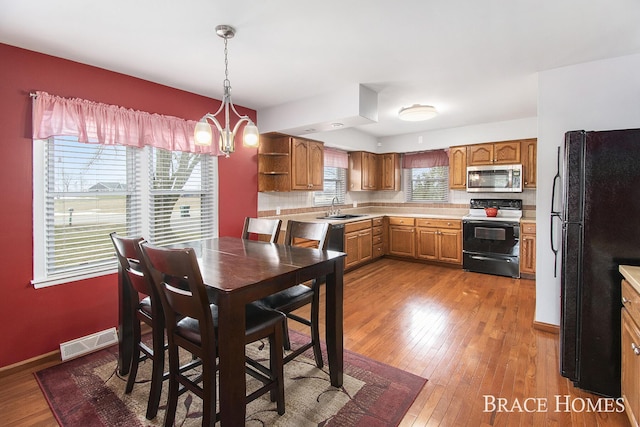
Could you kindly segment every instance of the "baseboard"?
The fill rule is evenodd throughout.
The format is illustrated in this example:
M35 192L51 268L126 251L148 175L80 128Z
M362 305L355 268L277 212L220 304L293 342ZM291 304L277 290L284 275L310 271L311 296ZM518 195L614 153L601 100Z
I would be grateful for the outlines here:
M550 324L547 323L534 321L533 324L533 328L538 330L555 334L559 334L559 326Z
M46 366L53 364L61 363L61 354L59 349L51 352L18 362L17 363L0 368L0 378L2 378L22 372L35 372Z

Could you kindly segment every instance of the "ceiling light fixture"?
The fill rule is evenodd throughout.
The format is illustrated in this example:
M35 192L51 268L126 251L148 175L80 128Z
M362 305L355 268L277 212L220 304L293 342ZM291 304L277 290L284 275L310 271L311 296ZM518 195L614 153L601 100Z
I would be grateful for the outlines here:
M417 104L411 105L413 106L402 108L399 112L399 119L406 121L420 121L427 120L434 117L438 114L436 109L433 106Z
M234 140L237 132L242 123L246 123L244 127L243 136L243 145L250 147L257 147L259 143L259 134L257 126L254 123L247 115L241 115L237 112L231 99L231 86L228 77L228 52L227 45L228 39L233 38L235 34L235 29L227 25L219 25L215 27L218 36L224 39L225 74L225 78L223 82L223 99L219 109L214 114L208 113L200 119L195 128L194 137L196 145L211 145L213 136L211 126L207 121L208 120L214 124L220 133L219 144L221 152L225 153L226 157L235 150ZM231 131L230 125L230 109L239 119ZM224 129L216 117L224 110Z

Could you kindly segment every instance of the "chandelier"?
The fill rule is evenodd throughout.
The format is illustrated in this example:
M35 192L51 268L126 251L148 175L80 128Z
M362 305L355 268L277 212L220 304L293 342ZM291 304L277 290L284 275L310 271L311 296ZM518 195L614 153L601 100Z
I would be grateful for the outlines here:
M225 74L225 78L223 82L223 99L219 109L214 114L208 113L203 116L196 125L194 135L194 140L197 145L211 145L213 136L211 126L207 121L211 121L216 127L220 134L219 143L220 151L224 153L228 158L235 148L234 140L238 130L243 123L245 123L243 134L243 145L250 147L257 147L259 143L259 134L257 126L254 123L247 115L241 115L237 112L231 99L231 87L228 75L228 51L227 47L228 39L233 38L235 34L235 29L227 25L217 25L216 32L218 36L224 39ZM232 130L230 124L230 110L239 118ZM224 129L216 117L224 110Z

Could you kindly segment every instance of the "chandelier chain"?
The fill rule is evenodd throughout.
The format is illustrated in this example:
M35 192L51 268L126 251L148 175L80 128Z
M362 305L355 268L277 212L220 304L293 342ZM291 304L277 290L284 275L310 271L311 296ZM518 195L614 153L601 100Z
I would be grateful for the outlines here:
M228 43L228 39L226 36L224 39L224 47L225 67L225 78L224 83L223 81L225 87L230 87L230 82L228 76L229 72L228 71L228 46L227 48Z

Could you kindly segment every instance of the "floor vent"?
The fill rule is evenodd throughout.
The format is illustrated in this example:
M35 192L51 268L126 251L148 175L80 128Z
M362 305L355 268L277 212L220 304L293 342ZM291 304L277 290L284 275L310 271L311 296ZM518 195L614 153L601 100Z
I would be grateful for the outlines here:
M111 345L118 342L117 334L115 328L111 328L100 332L77 339L66 342L60 344L61 357L63 361L84 355Z

